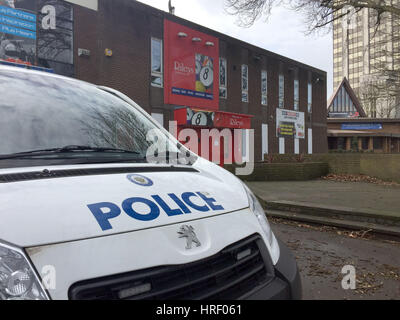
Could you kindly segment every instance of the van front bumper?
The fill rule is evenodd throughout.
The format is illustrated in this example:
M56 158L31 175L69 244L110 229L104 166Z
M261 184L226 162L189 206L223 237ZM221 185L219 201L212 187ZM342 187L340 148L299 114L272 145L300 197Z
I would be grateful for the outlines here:
M280 257L278 263L274 266L275 272L275 278L266 284L256 288L241 299L250 300L300 300L302 297L302 290L301 279L296 261L291 252L284 243L278 240L280 251Z

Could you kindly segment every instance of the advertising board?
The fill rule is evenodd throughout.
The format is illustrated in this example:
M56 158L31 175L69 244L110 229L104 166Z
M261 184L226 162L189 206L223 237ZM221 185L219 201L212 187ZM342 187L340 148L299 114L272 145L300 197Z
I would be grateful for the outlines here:
M219 89L218 85L219 73L219 46L218 39L209 35L205 34L165 19L164 24L164 43L165 79L165 103L169 104L187 106L202 108L209 110L219 110Z
M303 112L299 112L291 110L277 109L277 118L276 116L277 124L277 137L293 137L297 139L305 139L305 117Z
M200 109L193 108L187 107L189 108L181 108L175 110L175 119L180 126L185 126L194 127L198 126L202 127L219 128L244 129L250 129L253 116L249 115L238 114L218 111L208 111Z
M343 123L341 126L341 130L382 130L383 128L383 127L382 123Z
M73 14L72 5L67 2L60 0L0 0L0 60L8 62L42 67L52 69L57 73L69 76L73 76Z

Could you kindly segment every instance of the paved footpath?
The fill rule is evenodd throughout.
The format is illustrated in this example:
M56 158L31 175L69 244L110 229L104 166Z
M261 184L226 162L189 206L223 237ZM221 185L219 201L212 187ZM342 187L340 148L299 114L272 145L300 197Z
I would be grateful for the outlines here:
M330 299L339 300L348 299L352 300L377 299L391 299L400 300L400 242L377 237L370 234L362 234L338 229L310 225L284 220L271 219L271 226L277 236L290 247L297 260L301 275L303 287L303 298L312 300L317 299ZM341 272L344 265L353 265L356 270L356 290L343 290L341 283L343 278Z
M266 182L246 182L249 186L258 196L267 201L276 201L283 200L287 201L313 203L316 205L321 205L345 207L361 211L363 209L372 210L376 212L385 212L400 216L400 186L389 186L360 182L338 182L322 180L314 180L312 181Z

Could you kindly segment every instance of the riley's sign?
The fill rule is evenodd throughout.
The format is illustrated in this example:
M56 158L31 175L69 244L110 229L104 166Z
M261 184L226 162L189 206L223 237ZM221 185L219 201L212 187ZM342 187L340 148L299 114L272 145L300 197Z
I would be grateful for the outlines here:
M165 82L164 99L166 104L203 108L212 111L218 110L219 106L219 90L218 86L219 72L219 43L217 38L211 36L170 21L165 19L164 24L164 40Z

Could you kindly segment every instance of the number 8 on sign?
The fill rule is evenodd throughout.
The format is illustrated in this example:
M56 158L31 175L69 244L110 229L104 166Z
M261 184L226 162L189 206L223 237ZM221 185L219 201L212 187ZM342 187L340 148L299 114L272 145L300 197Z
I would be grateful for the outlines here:
M200 72L200 80L205 87L210 87L213 83L213 71L211 67L207 66L206 66L202 68Z
M206 126L208 121L207 116L206 114L202 112L198 112L193 115L192 121L192 125L201 126Z

